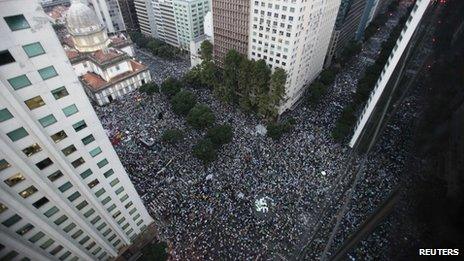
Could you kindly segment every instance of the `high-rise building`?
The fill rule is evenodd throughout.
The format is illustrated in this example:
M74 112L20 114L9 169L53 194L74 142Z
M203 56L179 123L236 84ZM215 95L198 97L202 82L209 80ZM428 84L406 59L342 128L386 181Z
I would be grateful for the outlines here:
M157 35L156 24L154 18L152 5L151 0L134 0L134 4L136 12L138 22L141 33L142 33L148 36L156 37Z
M338 13L334 29L332 35L331 40L327 54L326 61L326 66L330 65L333 57L339 55L348 43L352 40L356 39L356 34L360 25L366 5L366 0L342 0Z
M108 32L112 33L126 30L123 17L119 5L118 0L84 0L89 2L90 6L94 9L98 17L103 24L105 24Z
M249 27L250 9L250 4L251 0L236 0L232 1L228 0L212 0L214 39L214 58L218 65L221 65L226 53L230 50L233 49L242 54L247 56L248 46Z
M316 78L321 71L332 33L340 4L340 0L324 0L302 1L291 0L285 1L258 0L252 1L249 30L248 58L256 60L263 59L272 68L280 67L287 71L286 96L280 110L280 113L292 107L295 102L300 98L304 91L306 85ZM215 46L219 40L215 29ZM217 15L213 8L213 16Z
M386 11L387 6L393 1L391 0L366 0L366 6L363 13L356 35L356 40L361 40L364 34L364 32L366 28L375 17L379 14L385 11Z
M204 34L204 18L206 14L210 11L210 5L209 0L173 0L173 8L175 21L177 32L178 40L179 44L182 49L189 49L190 41Z
M179 47L179 43L176 26L173 7L173 0L152 0L152 4L154 19L156 24L156 28L157 34L155 37L175 47Z
M117 256L120 250L131 243L152 221L111 144L45 14L37 1L25 0L0 0L0 179L0 259L5 260L28 258L28 260L105 260Z
M139 26L135 7L134 0L118 0L121 13L122 16L125 24L126 30L130 31L134 31L139 30Z

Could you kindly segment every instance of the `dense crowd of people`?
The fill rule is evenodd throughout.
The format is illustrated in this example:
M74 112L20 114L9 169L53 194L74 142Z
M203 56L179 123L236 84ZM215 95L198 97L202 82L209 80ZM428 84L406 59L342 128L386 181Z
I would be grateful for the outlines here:
M193 89L198 101L209 105L215 114L217 123L229 123L234 129L233 141L222 148L216 161L206 166L191 154L194 144L205 134L186 125L185 119L174 114L171 109L167 98L160 93L149 97L136 91L104 107L95 108L127 172L156 222L162 240L170 242L172 259L179 260L249 260L259 258L270 259L279 255L288 257L294 255L304 243L315 224L321 221L320 211L328 205L336 209L341 200L334 195L350 184L346 174L359 163L356 156L352 162L350 149L333 141L331 133L344 105L348 103L359 79L367 66L371 64L380 47L379 42L387 38L396 17L391 17L392 21L379 31L374 39L364 44L363 51L339 72L333 85L324 99L315 109L302 105L282 117L292 117L296 122L291 132L277 141L256 132L256 126L265 123L256 116L245 114L237 108L220 102L206 89ZM365 186L373 186L381 182L385 187L397 177L390 172L398 171L401 161L380 151L369 160L365 180L358 190L362 193ZM188 71L188 64L180 60L166 61L138 52L138 58L149 65L153 80L158 84L170 77L180 78ZM259 195L271 198L275 204L266 218L254 216L254 202ZM185 139L175 146L161 142L161 133L172 128L184 130ZM354 201L353 206L370 209L379 201L373 197L370 201ZM341 227L351 228L349 214L347 220ZM383 135L400 136L394 130ZM389 192L378 190L379 198Z

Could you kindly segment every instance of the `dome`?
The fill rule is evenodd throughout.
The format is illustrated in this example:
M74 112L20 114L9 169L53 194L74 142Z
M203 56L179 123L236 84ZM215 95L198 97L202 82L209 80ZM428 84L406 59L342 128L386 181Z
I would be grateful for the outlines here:
M101 31L105 29L103 24L99 20L97 16L93 10L89 6L85 4L80 0L73 0L72 4L67 12L66 17L66 23L69 33L73 35L86 35Z
M104 49L109 45L110 41L107 34L105 26L100 22L94 11L88 5L83 3L82 0L74 0L66 15L66 25L69 32L74 43L74 47L80 52L92 52Z

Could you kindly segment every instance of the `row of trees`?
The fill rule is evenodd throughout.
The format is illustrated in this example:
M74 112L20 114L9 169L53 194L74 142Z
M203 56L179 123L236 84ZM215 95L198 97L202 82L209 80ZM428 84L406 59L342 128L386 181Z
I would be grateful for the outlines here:
M405 24L407 15L403 17L392 31L387 41L383 42L380 54L379 54L375 63L366 69L364 76L359 80L356 91L353 95L351 103L345 106L343 112L338 120L334 129L332 132L332 136L336 141L341 142L345 140L352 132L357 119L356 115L359 110L364 107L387 61Z
M223 65L223 69L218 68L212 60L212 46L210 42L206 41L201 44L200 54L203 60L202 64L192 69L186 77L186 82L191 85L196 86L203 86L213 89L214 94L223 101L233 104L237 104L244 110L250 112L256 112L268 119L275 119L278 114L278 109L285 95L285 85L287 76L285 70L276 67L274 74L264 60L255 61L248 59L234 50L231 50L226 54Z
M198 103L195 95L191 92L182 88L182 82L173 78L168 78L161 84L160 88L153 83L146 84L141 87L140 91L149 95L154 94L158 89L169 98L173 112L180 116L186 117L187 123L197 130L202 131L206 130L206 134L204 138L199 141L194 147L192 152L194 156L206 163L214 161L217 157L217 150L223 145L232 141L233 133L232 127L228 124L220 125L215 125L215 117L211 109L205 104ZM183 140L185 136L183 131L178 129L168 129L163 133L162 138L163 142L175 144Z
M326 70L322 71L318 79L313 82L309 87L309 94L307 98L308 105L313 107L317 105L325 94L327 93L327 88L334 82L336 75L336 73L331 69L324 69Z
M130 33L131 38L134 43L141 48L143 48L149 51L154 55L163 58L168 59L172 59L178 57L181 53L180 49L172 46L164 42L154 38L148 37L139 32L134 31Z

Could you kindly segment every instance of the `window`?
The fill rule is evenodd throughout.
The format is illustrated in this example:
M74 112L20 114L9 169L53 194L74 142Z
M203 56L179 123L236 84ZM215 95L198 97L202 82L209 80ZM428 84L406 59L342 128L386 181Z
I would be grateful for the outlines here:
M92 169L88 169L86 170L79 175L84 179L93 174L94 173L90 170Z
M22 75L9 79L8 80L9 84L13 87L14 90L18 90L28 86L32 84L31 83L26 75Z
M64 260L70 256L71 254L71 252L70 251L66 251L64 254L59 257L59 260Z
M39 122L44 128L53 124L57 122L56 118L52 115L54 114L50 114L46 116L40 119L39 118Z
M98 147L94 149L89 152L89 154L93 157L95 157L101 153L102 151L100 147Z
M102 202L103 205L106 205L110 200L111 202L111 198L109 196L105 198Z
M107 236L110 232L111 234L111 229L107 229L103 234L103 236ZM111 239L109 239L110 242L113 238L114 240L115 235L113 234L111 238L110 236Z
M111 169L107 171L104 173L105 178L107 178L114 174L114 171Z
M73 104L71 105L66 107L62 109L62 110L66 117L68 117L78 112L78 110L75 104Z
M125 188L121 187L119 188L114 192L117 194L118 195L124 191L124 189Z
M106 192L104 188L99 189L96 193L95 191L95 194L98 198L99 197Z
M25 52L28 56L30 58L40 55L45 53L45 52L40 43L38 42L34 43L33 43L26 45L24 45L23 48Z
M77 132L87 127L87 126L84 120L82 120L78 122L74 124L73 123L73 127L75 130Z
M110 182L110 185L113 187L117 184L119 183L119 179L118 178L114 179L114 180Z
M99 184L99 183L98 179L96 179L88 183L89 188L92 188Z
M13 31L30 28L30 27L27 21L24 16L24 15L21 14L19 15L4 17L4 19L8 25L11 30Z
M83 201L76 206L77 209L80 210L81 210L88 205L88 202L85 200Z
M75 146L73 145L71 145L67 147L63 149L62 148L62 153L66 156L70 155L71 154L77 150Z
M32 195L33 194L38 191L34 186L31 186L29 187L24 190L20 192L19 191L19 195L23 197L24 198L26 198Z
M116 208L116 206L117 205L113 204L109 207L108 207L107 211L110 212Z
M51 159L47 158L37 163L36 164L37 167L41 170L42 170L48 167L53 164L53 161Z
M4 181L8 186L12 187L21 182L24 180L25 180L25 178L22 174L18 173L17 173L5 180Z
M85 163L85 160L81 157L77 159L71 163L74 168L76 168Z
M42 197L42 198L33 203L33 206L38 209L50 201L45 197Z
M45 250L46 249L52 245L55 241L53 239L49 239L43 243L40 247Z
M95 139L93 135L91 134L85 137L81 140L85 146L86 145L87 145L92 142L96 140Z
M61 87L60 87L51 91L52 94L56 100L57 100L69 95L69 94L64 86L63 86Z
M112 215L112 216L115 220L121 213L122 212L118 210L115 214Z
M21 127L17 129L8 133L7 134L8 137L14 142L27 136L28 136L28 132L22 127Z
M101 168L108 164L108 163L107 159L104 159L99 162L97 164L98 167Z
M9 227L15 224L21 220L22 218L22 217L16 214L15 214L9 218L1 223L3 224L3 225L7 227Z
M78 198L79 198L81 194L77 191L75 192L68 197L68 201L69 200L72 202Z
M101 250L103 248L99 247L95 249L92 253L94 255L98 254Z
M120 198L120 201L123 202L128 199L128 195L126 193L124 196Z
M5 159L1 159L0 162L0 171L2 171L7 168L11 166L12 165L8 163Z
M49 218L58 212L60 210L55 206L54 206L48 210L44 213L45 216Z
M51 255L55 255L60 252L63 248L64 247L60 245L56 247L51 251L50 252Z
M44 233L39 231L40 232L38 232L28 240L33 243L34 243L41 239L41 238L46 235Z
M51 137L54 142L57 143L62 140L66 138L67 136L67 135L63 130L61 131L60 131L52 135Z
M0 110L0 122L6 121L7 120L13 118L13 115L9 112L10 111L6 108Z
M25 101L24 102L30 110L33 110L42 106L46 104L45 103L41 97L42 96L37 96L35 97L34 97Z
M4 211L8 209L9 208L5 205L1 203L0 204L0 214L4 212Z
M79 230L75 232L72 236L73 239L77 239L79 236L83 234L82 230Z
M127 209L131 206L133 205L132 201L131 201L125 205L126 210Z
M64 231L67 233L71 231L72 229L76 227L77 226L73 223L70 223L70 224L66 226L63 230Z
M107 224L105 223L100 224L97 228L97 230L101 231Z
M64 175L63 174L59 169L58 171L57 171L53 173L48 176L48 179L53 182L57 180Z
M19 253L13 250L9 252L4 256L3 256L1 260L3 261L7 261L14 260L19 254Z
M63 193L69 189L70 188L74 186L72 185L69 181L65 183L58 188L62 193Z
M131 216L136 210L136 208L133 208L129 213Z
M95 246L96 244L94 241L90 243L86 248L88 250L89 250Z
M16 233L22 236L26 234L28 232L34 228L34 226L33 225L28 223L29 224L27 224L21 228L16 231Z
M95 210L93 209L88 210L85 214L84 212L84 217L88 218L89 217L94 213L95 213Z
M54 77L58 75L56 71L53 66L49 66L38 70L38 72L43 80L46 80Z
M25 155L29 157L42 150L40 146L36 143L34 144L33 144L29 146L22 150Z
M138 219L140 216L140 214L138 214L134 216L133 219L134 221Z
M122 217L121 219L117 221L118 225L119 225L123 222L125 221L125 217Z
M101 217L99 216L97 216L91 220L91 222L94 226L100 219L101 221Z
M138 221L136 225L139 226L140 226L141 223L142 225L143 221L142 219Z
M0 51L0 66L11 63L15 62L15 60L8 50L3 50L5 51Z
M56 221L55 219L54 223L57 225L60 225L68 219L69 218L65 215L60 216Z

